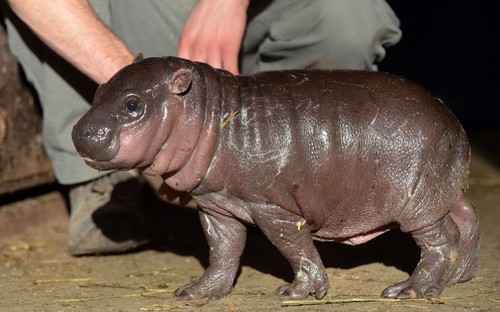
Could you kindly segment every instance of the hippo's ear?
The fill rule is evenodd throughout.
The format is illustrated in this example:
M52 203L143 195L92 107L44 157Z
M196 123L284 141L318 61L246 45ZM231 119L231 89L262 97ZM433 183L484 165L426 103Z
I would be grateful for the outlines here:
M168 82L167 80L168 86L170 91L175 94L179 94L185 92L189 87L191 83L192 79L192 74L191 70L183 68L176 71L172 74L168 76Z
M142 61L144 58L142 53L140 51L134 58L132 63L136 63Z

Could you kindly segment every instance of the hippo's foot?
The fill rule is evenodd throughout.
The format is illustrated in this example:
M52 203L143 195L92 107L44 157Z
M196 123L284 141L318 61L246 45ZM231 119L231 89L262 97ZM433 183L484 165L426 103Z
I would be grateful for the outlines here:
M208 282L202 278L200 281L190 283L177 289L175 292L175 296L180 299L185 300L193 300L207 298L210 300L216 300L221 298L225 296L231 292L232 288L232 283L221 283L219 280L215 286L213 283Z
M381 296L385 298L410 299L428 297L436 297L440 295L443 290L445 285L433 284L420 284L414 281L413 282L411 278L407 280L386 288L383 292Z
M284 285L278 288L275 292L281 297L291 299L302 299L307 297L312 294L314 294L316 299L322 299L326 294L329 286L327 277L325 272L322 268L318 270L318 268L313 264L306 261L301 266L301 270L296 275L294 281L290 284Z
M410 298L433 297L439 296L447 284L466 281L470 279L476 271L479 252L479 224L473 206L466 198L461 198L450 210L449 214L434 224L412 233L413 237L421 248L421 259L413 273L409 279L389 287L383 291L382 297L403 299Z
M432 249L425 249L428 247L422 247L422 254L421 259L413 273L407 280L386 288L380 296L387 298L410 299L429 297L436 297L440 295L447 284L449 272L452 267L451 259L456 258L456 248L451 249L447 245L439 247L429 247Z

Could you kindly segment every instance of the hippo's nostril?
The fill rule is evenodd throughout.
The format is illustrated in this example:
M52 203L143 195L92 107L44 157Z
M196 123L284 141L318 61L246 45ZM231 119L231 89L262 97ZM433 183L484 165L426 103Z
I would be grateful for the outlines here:
M103 127L96 129L93 126L92 129L88 132L90 133L89 138L97 144L101 144L107 141L109 141L110 136L109 134L111 129L107 127Z
M91 144L95 144L99 145L109 141L110 137L110 133L111 129L107 127L96 127L92 125L88 125L84 127L74 127L72 136L74 141L82 141L87 142Z
M93 137L93 136L95 132L95 128L92 126L87 126L89 127L85 127L82 131L77 131L78 136L82 138L89 138Z

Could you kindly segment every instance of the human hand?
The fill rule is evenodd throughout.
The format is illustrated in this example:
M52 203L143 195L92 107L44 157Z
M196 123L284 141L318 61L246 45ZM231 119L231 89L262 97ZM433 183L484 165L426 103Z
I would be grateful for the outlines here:
M246 25L247 15L247 9L249 4L249 0L199 0L188 17L181 35L178 50L178 56L184 58L207 63L217 68L223 68L235 74L239 74L238 65L238 55L241 45Z

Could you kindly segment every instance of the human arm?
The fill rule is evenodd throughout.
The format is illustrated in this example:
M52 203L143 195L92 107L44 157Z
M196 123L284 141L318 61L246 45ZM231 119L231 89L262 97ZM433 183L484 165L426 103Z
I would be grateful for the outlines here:
M223 68L235 74L238 74L238 55L244 35L246 25L249 0L199 0L188 17L181 36L178 49L178 56L196 61L206 62L217 68Z
M133 59L133 55L121 40L112 33L95 14L86 0L57 0L43 1L21 0L8 0L9 4L14 12L34 31L41 40L70 63L99 84L106 82L113 74L126 65L130 64Z

